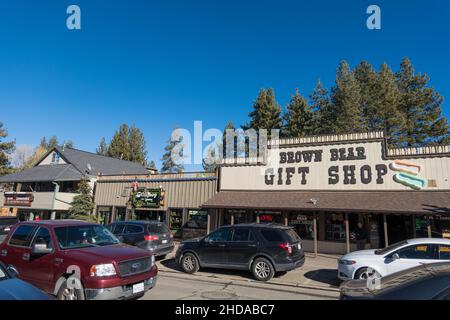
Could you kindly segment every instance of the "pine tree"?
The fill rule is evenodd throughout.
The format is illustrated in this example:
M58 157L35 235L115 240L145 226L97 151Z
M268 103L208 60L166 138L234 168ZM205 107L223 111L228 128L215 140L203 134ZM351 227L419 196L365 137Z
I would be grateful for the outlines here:
M150 168L157 170L155 169L157 169L156 166L155 162L152 160L151 160L147 163L147 167Z
M361 95L359 85L347 62L343 61L339 65L336 75L335 85L332 89L332 93L331 97L333 105L333 115L336 131L336 133L347 133L360 132L364 130L361 125L362 124Z
M128 152L129 158L125 160L127 160L145 165L147 156L146 144L145 139L143 134L139 129L132 125L129 130L128 139L128 148L129 148Z
M207 155L203 158L202 163L203 168L205 172L215 172L216 169L218 165L219 160L217 156L216 158L216 150L213 146L209 146L211 147L207 150Z
M68 211L70 218L75 219L82 219L84 220L86 216L90 216L95 207L94 200L91 187L86 179L81 179L78 184L77 194L73 199L71 206Z
M377 76L377 81L373 91L373 112L371 120L371 130L376 131L384 131L389 140L388 139L389 146L397 146L397 142L399 134L404 123L404 115L399 111L400 93L396 81L395 75L387 64L383 63Z
M377 115L377 101L378 97L376 89L378 82L378 77L377 73L369 63L363 60L353 71L355 79L358 83L360 94L360 100L361 120L362 122L360 126L360 131L372 131L376 130L378 120Z
M8 136L8 132L7 131L4 127L3 123L0 122L0 176L2 176L13 172L14 170L11 166L10 159L9 155L10 156L14 150L15 148L15 141L5 142L2 141Z
M312 110L305 97L301 95L298 89L296 89L296 93L292 96L290 101L287 106L287 110L284 116L283 136L288 137L298 137L305 136L313 134L314 130L313 117L314 115Z
M165 152L162 158L162 165L161 172L170 173L179 173L183 172L184 168L183 161L182 163L183 157L183 152L182 148L183 148L182 140L183 140L181 136L174 135L169 141L165 148Z
M336 130L333 118L332 106L328 92L319 79L314 90L310 96L311 106L313 110L313 120L314 130L313 134L333 134Z
M256 130L263 129L267 129L269 134L271 129L282 129L281 107L276 101L274 92L272 88L266 89L261 89L256 100L254 101L253 106L253 110L249 113L250 121L249 123L243 126L244 131L251 128Z
M106 156L108 152L108 146L104 137L102 137L100 141L99 145L96 150L96 153L99 155Z
M122 124L119 128L115 133L107 149L106 155L112 157L120 159L134 162L139 163L145 166L147 155L146 144L144 136L140 129L139 129L133 125L130 127L126 124Z
M406 146L421 146L436 143L447 143L449 140L449 128L447 119L442 116L442 107L443 99L441 95L432 88L428 86L429 80L428 75L415 74L413 67L409 59L404 58L400 66L400 70L397 74L397 79L401 97L400 108L405 117L405 122L398 140L399 144Z
M109 145L107 154L108 156L120 159L125 159L123 160L129 159L128 136L129 128L127 124L122 124L119 128L115 133Z

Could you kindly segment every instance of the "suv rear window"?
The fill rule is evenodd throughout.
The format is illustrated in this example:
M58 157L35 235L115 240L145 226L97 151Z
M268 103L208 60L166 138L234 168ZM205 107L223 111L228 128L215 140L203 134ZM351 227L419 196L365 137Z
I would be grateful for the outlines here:
M36 228L35 226L27 225L22 225L17 228L11 238L9 242L10 245L21 246L26 247L30 246L30 243L32 239L32 237Z
M286 241L283 236L283 232L282 234L281 230L276 230L266 229L260 231L264 239L269 242L284 242Z
M162 223L150 223L152 224L148 224L148 232L151 234L157 234L170 233L170 231L166 225Z

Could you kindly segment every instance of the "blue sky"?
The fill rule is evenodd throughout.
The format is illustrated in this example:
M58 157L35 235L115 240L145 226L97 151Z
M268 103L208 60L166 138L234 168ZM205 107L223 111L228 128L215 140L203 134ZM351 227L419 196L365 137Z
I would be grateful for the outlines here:
M72 139L78 148L94 151L101 137L109 139L121 123L136 124L145 133L150 158L159 165L164 146L174 127L193 128L194 120L202 120L204 128L223 128L228 119L239 125L245 123L253 101L261 87L274 87L279 103L284 107L297 86L304 95L309 95L319 77L328 87L333 83L336 66L344 59L354 66L363 59L377 66L386 61L396 71L403 56L410 57L417 71L427 73L431 78L431 84L445 97L450 97L450 28L449 24L450 2L440 0L339 1L261 0L185 0L179 1L121 0L111 1L89 0L50 0L28 1L0 1L0 118L18 144L37 145L42 136L56 135L61 139ZM71 4L79 5L82 12L82 31L69 31L66 27L66 8ZM369 31L366 27L366 8L371 4L380 5L382 12L382 30ZM444 114L450 116L449 101L444 101Z

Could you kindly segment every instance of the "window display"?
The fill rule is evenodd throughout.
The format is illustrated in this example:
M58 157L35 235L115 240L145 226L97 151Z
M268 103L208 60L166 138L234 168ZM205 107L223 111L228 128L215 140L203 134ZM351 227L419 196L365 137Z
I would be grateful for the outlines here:
M297 234L303 239L310 240L314 240L314 217L313 213L290 212L288 215L288 224L293 227ZM317 230L317 236L319 233ZM317 228L319 227L317 223Z
M183 214L183 210L181 209L171 209L169 213L169 226L171 231L175 238L176 237L181 237L182 224Z
M342 213L333 213L331 214L326 214L325 216L326 220L325 225L325 240L332 241L346 241L345 222L345 215Z

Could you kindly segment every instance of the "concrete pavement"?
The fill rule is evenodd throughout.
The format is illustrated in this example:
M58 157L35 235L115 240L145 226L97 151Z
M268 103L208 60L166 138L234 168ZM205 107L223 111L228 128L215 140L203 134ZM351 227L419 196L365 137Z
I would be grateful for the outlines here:
M301 268L282 274L278 275L268 282L261 282L254 280L251 273L244 271L213 269L202 269L193 275L182 272L174 260L175 251L162 260L157 261L159 272L159 280L156 288L145 295L142 299L246 299L336 299L339 295L338 289L340 282L337 278L337 262L338 256L320 255L316 257L312 254L306 254L305 265Z

